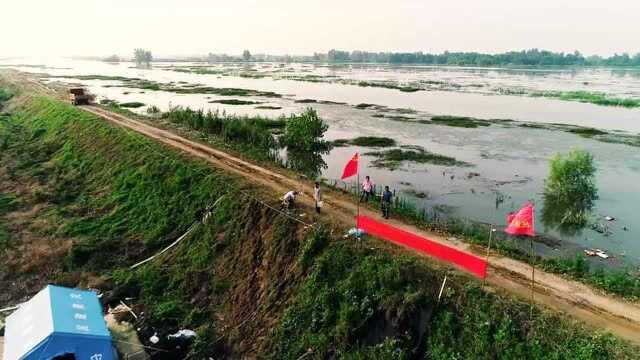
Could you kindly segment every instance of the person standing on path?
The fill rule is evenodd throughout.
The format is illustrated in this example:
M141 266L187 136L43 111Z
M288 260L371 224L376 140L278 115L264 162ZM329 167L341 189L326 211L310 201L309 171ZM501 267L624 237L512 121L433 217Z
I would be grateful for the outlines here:
M390 191L388 186L385 186L385 188L382 194L381 208L382 212L383 218L388 219L389 219L389 214L393 195L394 194Z
M369 176L366 176L364 181L362 184L362 194L360 198L360 202L362 202L364 198L364 203L365 202L368 202L369 196L373 196L373 189L374 185Z
M314 190L313 194L315 202L315 207L316 213L320 214L320 210L322 206L322 191L321 191L319 182L315 182Z

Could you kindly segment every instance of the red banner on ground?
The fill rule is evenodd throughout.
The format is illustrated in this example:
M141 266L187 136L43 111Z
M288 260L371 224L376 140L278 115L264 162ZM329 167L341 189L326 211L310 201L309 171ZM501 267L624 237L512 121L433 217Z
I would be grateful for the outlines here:
M357 219L358 227L372 235L416 250L420 252L453 264L469 272L475 276L482 279L486 277L487 263L484 259L475 256L406 231L375 220L365 216L359 216Z

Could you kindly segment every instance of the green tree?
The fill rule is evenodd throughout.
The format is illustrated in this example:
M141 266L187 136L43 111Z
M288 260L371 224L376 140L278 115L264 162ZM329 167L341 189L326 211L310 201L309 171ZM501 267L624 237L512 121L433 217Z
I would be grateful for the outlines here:
M328 125L320 118L315 110L311 108L307 108L301 115L292 115L286 120L285 132L281 139L281 144L287 148L307 152L322 151L328 149L329 145L327 141L323 140L324 134L328 130Z
M141 48L136 48L134 51L134 60L137 66L141 66L143 65L149 67L153 59L152 52Z
M328 153L331 144L323 139L324 135L329 126L320 118L314 109L309 108L299 115L292 115L287 119L284 134L280 139L281 146L287 147L287 166L310 177L316 177L320 175L322 169L327 167L322 155Z
M242 56L245 62L246 61L250 61L252 56L249 50L244 50Z
M558 227L561 232L573 233L585 226L594 203L598 198L595 180L596 167L592 155L584 150L574 150L566 155L556 154L550 161L550 172L545 184L544 195L544 205L542 215L543 222L547 225Z
M120 62L120 57L114 54L104 59L103 61L112 63L116 63Z

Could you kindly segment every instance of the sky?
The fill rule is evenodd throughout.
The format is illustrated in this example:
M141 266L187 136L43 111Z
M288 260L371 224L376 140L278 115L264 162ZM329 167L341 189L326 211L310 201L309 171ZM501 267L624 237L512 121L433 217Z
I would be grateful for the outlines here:
M222 1L185 0L2 0L0 4L0 58L11 56L82 55L91 56L130 55L135 47L148 48L156 56L183 56L213 53L240 54L244 48L256 53L303 55L327 51L333 48L345 50L442 52L446 51L474 51L492 53L533 48L570 52L578 50L584 54L610 55L623 52L640 53L640 0L539 0L531 1L507 0L460 0L456 1L408 0L244 0Z

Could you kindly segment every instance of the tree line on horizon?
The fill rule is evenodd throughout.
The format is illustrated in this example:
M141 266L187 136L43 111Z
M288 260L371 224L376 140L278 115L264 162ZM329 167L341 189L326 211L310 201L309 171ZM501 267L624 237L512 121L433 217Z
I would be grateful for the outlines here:
M586 56L577 51L571 53L557 52L535 49L512 51L496 54L490 54L475 52L445 52L438 54L419 52L386 52L346 51L333 49L325 53L315 53L310 56L305 56L253 54L248 50L244 50L241 56L210 53L203 58L199 57L186 59L191 61L224 62L246 62L250 61L261 62L317 62L340 63L374 63L475 66L506 66L510 65L525 66L640 66L640 52L634 55L626 53L616 54L609 57L602 57L597 55ZM154 60L150 51L142 49L134 49L134 61L139 65L148 65ZM122 60L115 55L102 59L109 62L117 62ZM162 61L168 59L156 59ZM181 59L171 59L177 61Z
M325 54L315 53L314 57L317 61L338 62L359 62L405 64L461 65L491 66L496 65L519 65L536 66L551 65L606 66L640 66L640 52L633 56L627 53L617 54L606 58L595 55L586 57L578 51L571 53L557 52L535 49L508 52L496 54L489 54L474 52L446 52L439 54L434 54L419 52L410 52L404 53L390 52L343 51L334 49Z
M545 50L533 49L518 51L512 51L496 54L490 54L475 52L452 52L446 51L440 54L435 54L420 52L385 52L347 51L333 49L325 53L315 53L311 56L302 56L257 54L247 56L248 50L241 57L222 54L207 54L207 62L251 61L312 62L345 63L378 63L401 64L449 65L472 66L496 66L509 65L532 66L640 66L640 53L633 55L626 53L618 54L608 57L602 57L597 55L586 56L577 51L572 53L556 52Z

